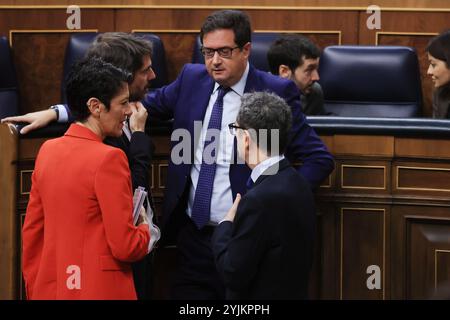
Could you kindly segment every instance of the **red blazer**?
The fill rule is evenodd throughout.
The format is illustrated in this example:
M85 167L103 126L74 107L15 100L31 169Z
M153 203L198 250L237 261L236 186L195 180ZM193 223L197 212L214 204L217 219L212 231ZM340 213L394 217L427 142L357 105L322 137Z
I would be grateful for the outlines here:
M135 227L132 222L132 192L128 162L122 150L103 144L100 138L90 130L73 123L63 137L47 141L42 146L37 157L32 178L32 186L23 231L23 250L22 265L28 299L136 299L130 262L142 259L147 253L150 234L146 225Z

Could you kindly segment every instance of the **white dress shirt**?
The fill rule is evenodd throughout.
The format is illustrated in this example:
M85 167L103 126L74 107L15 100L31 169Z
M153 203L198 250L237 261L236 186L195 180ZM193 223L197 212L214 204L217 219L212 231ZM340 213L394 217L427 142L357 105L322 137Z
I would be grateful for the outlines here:
M223 99L223 109L220 138L217 156L217 162L211 199L210 221L209 225L217 225L224 217L233 204L232 194L229 173L233 150L234 138L230 133L228 128L228 124L235 122L241 103L241 98L244 92L249 70L249 65L247 62L247 67L240 80L230 88L233 89L225 95ZM192 183L189 194L187 213L191 218L195 193L200 171L205 138L214 103L217 99L219 83L215 83L214 89L210 97L208 106L206 111L200 136L200 140L195 151L194 163L191 169L190 175Z
M252 170L251 174L251 178L254 184L257 180L262 174L265 171L276 163L279 162L285 158L284 155L279 155L268 158L261 162ZM278 168L273 168L277 170L275 170L270 172L269 174L275 174L278 172Z

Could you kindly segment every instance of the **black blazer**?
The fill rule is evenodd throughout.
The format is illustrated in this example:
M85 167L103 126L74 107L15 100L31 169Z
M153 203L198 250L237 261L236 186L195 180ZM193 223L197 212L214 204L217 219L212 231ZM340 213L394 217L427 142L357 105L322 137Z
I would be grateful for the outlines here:
M154 211L154 206L152 202L152 198L150 193L149 170L151 163L154 150L154 146L149 136L143 132L133 132L130 141L124 133L121 137L107 137L104 142L109 145L122 149L127 156L131 173L133 191L139 186L145 187L148 192L150 203ZM151 254L140 260L132 264L134 283L138 299L145 300L152 298L153 282L153 272L151 264ZM155 223L157 217L155 216Z
M238 207L234 222L222 222L216 229L212 237L213 250L217 267L223 278L227 291L227 299L303 299L307 298L309 272L311 268L313 256L313 243L315 235L315 220L314 200L310 187L304 178L284 159L279 164L279 172L274 175L261 175L250 190L243 197Z
M125 134L116 138L108 137L103 141L107 144L122 149L127 156L131 173L133 192L139 186L145 187L148 192L150 190L149 177L148 173L151 163L154 150L154 146L149 136L143 132L133 132L129 141Z

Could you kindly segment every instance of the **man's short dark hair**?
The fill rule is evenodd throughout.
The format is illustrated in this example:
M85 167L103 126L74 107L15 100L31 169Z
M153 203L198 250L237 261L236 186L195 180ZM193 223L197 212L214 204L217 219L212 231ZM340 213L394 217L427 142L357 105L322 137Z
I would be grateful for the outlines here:
M283 153L288 143L289 132L292 125L292 118L291 109L284 99L273 93L264 92L245 93L241 99L242 103L236 120L239 126L248 129L254 129L257 135L256 139L259 147L265 151L270 156L276 155L273 150L274 143L278 142L279 146L278 150L280 154ZM267 147L257 140L261 133L261 129L267 129ZM271 140L271 130L278 130L278 141Z
M291 71L293 71L304 63L304 59L315 59L320 57L320 49L310 40L307 37L299 35L284 35L273 43L269 49L267 56L271 74L279 75L279 65L285 65L289 67Z
M124 86L131 81L131 74L109 63L97 58L86 58L73 65L68 76L66 87L67 97L69 107L76 121L84 121L89 117L90 113L87 103L89 99L94 97L100 100L109 111L111 99L115 97Z
M205 21L201 28L200 33L200 40L203 45L203 39L206 34L213 31L221 29L232 29L235 37L234 42L241 48L247 43L251 41L251 25L249 17L245 13L241 11L235 10L220 10L222 11L217 11L208 16Z
M86 55L87 58L99 58L134 75L142 66L144 56L151 56L153 52L152 43L142 38L135 35L121 32L106 32L108 33L99 34L92 45L89 49Z

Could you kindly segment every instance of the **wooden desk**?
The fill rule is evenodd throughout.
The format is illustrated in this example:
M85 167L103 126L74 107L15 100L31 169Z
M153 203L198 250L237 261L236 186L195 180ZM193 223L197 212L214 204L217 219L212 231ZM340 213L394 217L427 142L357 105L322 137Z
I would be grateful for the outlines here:
M401 119L376 125L376 121L355 119L345 122L342 118L318 117L319 121L309 118L311 123L335 157L336 169L317 191L318 234L315 261L311 278L311 299L417 299L429 297L439 285L450 280L450 128L446 122L420 120L421 127L417 128L407 121ZM19 259L20 251L20 240L17 235L24 217L35 156L38 148L46 138L17 137L3 124L0 128L1 177L0 228L0 299L23 298ZM169 151L169 133L163 131L153 135L156 146L155 159L151 171L152 190L158 214L161 210ZM160 248L156 260L156 296L163 299L166 295L170 269L174 267L173 248Z

